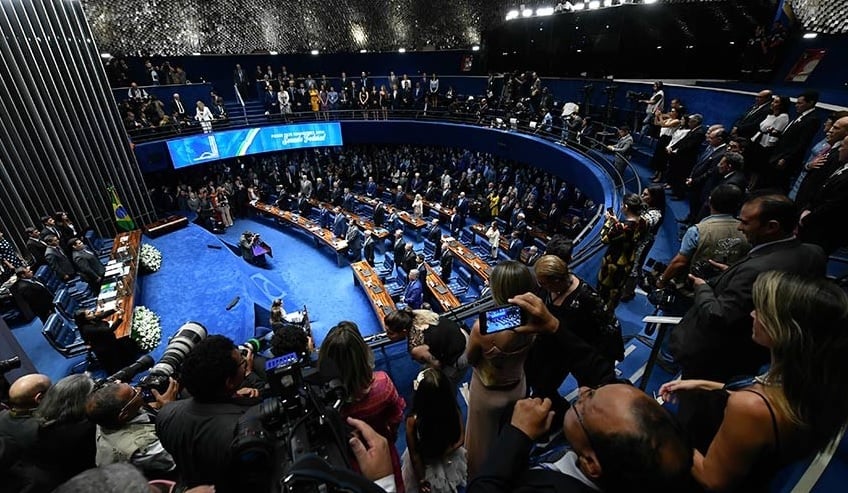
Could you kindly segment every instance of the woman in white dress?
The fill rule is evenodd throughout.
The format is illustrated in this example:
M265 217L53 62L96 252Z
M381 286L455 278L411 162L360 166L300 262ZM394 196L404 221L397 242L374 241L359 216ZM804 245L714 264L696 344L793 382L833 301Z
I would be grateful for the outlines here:
M214 118L209 108L201 101L197 101L196 106L196 112L195 119L200 122L200 124L204 133L211 133L212 129L212 122Z
M412 208L413 216L417 218L423 217L423 197L419 194L415 194L414 200L412 204Z
M498 253L500 237L500 234L496 220L492 222L485 234L491 246L491 250L490 253L493 258L498 259Z

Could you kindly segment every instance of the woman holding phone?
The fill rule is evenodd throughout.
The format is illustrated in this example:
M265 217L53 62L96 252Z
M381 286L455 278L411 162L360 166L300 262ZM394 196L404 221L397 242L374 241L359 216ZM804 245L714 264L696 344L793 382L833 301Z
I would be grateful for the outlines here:
M468 452L468 473L471 478L477 473L492 445L496 441L503 412L526 395L526 383L523 366L534 336L507 330L491 333L483 333L479 320L473 325L465 355L473 370L470 386L466 432L466 445ZM515 261L507 261L498 264L491 272L490 285L493 299L499 307L506 306L509 298L535 289L535 282L531 273L525 265Z

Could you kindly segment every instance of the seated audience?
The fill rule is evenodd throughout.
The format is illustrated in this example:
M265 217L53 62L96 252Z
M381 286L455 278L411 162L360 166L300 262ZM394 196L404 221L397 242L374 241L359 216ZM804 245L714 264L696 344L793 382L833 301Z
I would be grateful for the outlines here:
M74 315L74 321L82 338L88 345L107 374L112 374L133 362L139 351L137 346L133 339L129 337L116 338L114 331L122 322L123 310L110 310L103 312L83 309L77 311ZM113 315L118 317L110 323L103 319Z
M408 351L412 358L425 366L440 369L456 387L461 383L467 372L468 364L464 356L468 335L455 321L437 314L429 310L407 308L393 312L385 317L386 333L390 340L396 341L406 338Z
M524 366L534 336L513 331L503 331L492 334L482 334L478 321L474 322L466 351L466 358L473 369L469 392L466 438L469 477L474 477L496 442L503 413L527 393ZM498 306L506 305L508 298L531 291L536 287L532 274L526 266L516 261L506 261L498 264L491 272L490 281L492 297Z
M342 415L364 421L392 444L396 442L398 427L401 421L406 403L398 392L387 373L380 371L374 371L374 355L362 337L357 326L353 322L343 321L330 330L322 344L318 362L319 367L328 371L338 372L348 397L341 410ZM396 491L405 491L401 469L400 459L395 447L391 447L391 459Z
M463 446L464 434L461 412L456 401L456 388L444 373L436 368L427 368L419 373L413 384L414 392L412 407L406 421L407 449L402 458L404 482L407 493L444 492L456 491L458 487L465 486L467 473L466 452Z
M675 395L697 391L707 395L714 405L703 408L697 419L690 421L690 432L696 444L692 474L701 485L711 491L769 491L768 485L779 468L812 452L826 447L840 432L848 416L845 373L840 369L848 346L848 334L845 329L848 318L848 296L838 286L824 279L810 279L793 274L771 271L759 275L753 287L753 341L771 351L770 368L746 387L731 391L723 383L703 380L677 380L661 386L660 393L667 400Z

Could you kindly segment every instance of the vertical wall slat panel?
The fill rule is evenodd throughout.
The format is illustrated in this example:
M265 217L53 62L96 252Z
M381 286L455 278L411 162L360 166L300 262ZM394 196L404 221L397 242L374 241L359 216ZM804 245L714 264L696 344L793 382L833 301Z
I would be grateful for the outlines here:
M138 225L153 221L155 213L142 176L131 150L94 41L79 0L0 0L0 70L4 74L0 79L0 173L0 226L10 240L23 250L25 241L23 230L30 225L40 227L38 219L41 215L61 210L67 211L80 227L93 227L100 235L113 235L115 231L107 185L115 185L125 206Z

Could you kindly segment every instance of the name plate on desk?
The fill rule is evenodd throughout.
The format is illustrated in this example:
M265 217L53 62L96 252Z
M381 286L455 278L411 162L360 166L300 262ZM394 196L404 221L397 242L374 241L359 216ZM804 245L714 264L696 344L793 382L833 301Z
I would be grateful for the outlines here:
M379 294L383 292L383 289L379 286L374 285L376 286L371 286L371 291L375 294Z

